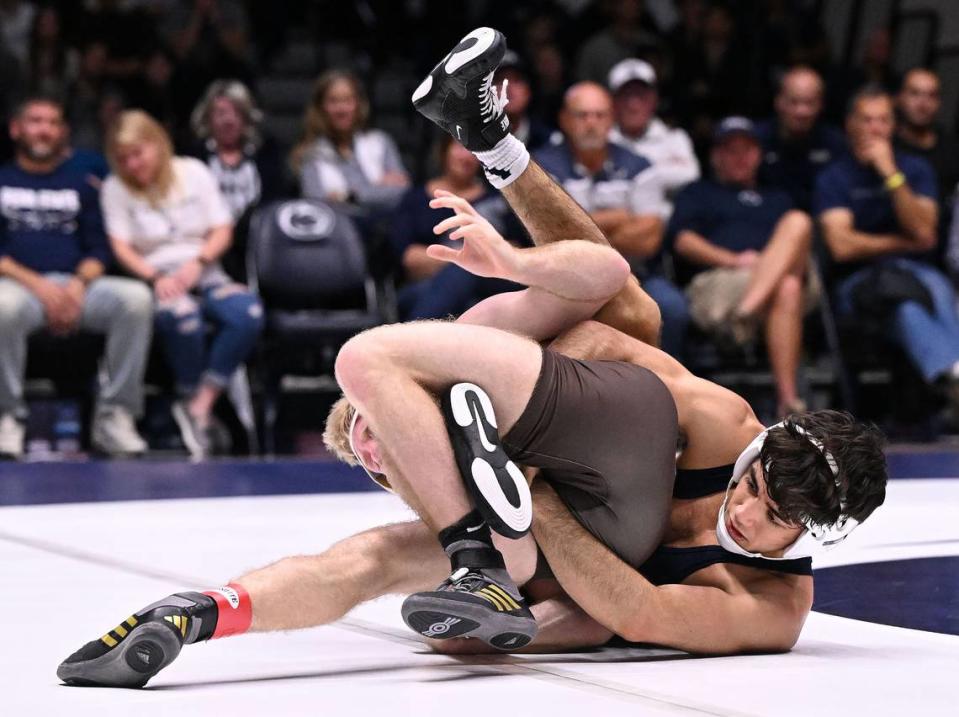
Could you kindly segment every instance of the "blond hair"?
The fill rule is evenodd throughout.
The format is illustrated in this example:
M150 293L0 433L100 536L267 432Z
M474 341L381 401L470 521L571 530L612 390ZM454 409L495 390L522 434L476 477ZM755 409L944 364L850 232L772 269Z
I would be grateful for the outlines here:
M154 206L167 197L175 181L173 166L173 145L169 135L159 122L142 110L128 110L121 113L109 131L106 144L106 155L112 171L131 192L144 197ZM141 187L128 175L123 171L118 158L121 147L140 143L151 143L159 147L160 159L160 166L156 179L150 187Z
M244 140L257 148L261 145L262 139L259 133L259 126L263 119L263 113L256 104L250 91L243 83L237 80L216 80L209 85L204 95L193 110L190 122L191 128L198 139L205 140L211 136L210 119L210 111L215 100L222 98L229 100L244 119L245 126L243 132Z
M327 418L323 435L323 441L328 450L332 453L341 461L351 466L359 465L358 460L353 453L350 443L349 433L356 410L349 402L345 396L337 400L332 406Z
M313 86L310 101L306 108L303 121L304 127L303 137L290 154L290 164L294 170L298 171L308 150L318 138L336 139L323 106L326 95L337 81L345 81L351 86L357 101L357 109L355 121L351 131L351 135L365 128L369 117L369 103L363 86L358 77L347 70L334 69L325 72L318 77Z

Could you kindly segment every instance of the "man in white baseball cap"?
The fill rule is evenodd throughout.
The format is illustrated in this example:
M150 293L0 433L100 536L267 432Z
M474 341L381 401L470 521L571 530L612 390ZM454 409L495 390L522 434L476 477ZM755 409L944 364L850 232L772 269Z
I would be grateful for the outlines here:
M608 75L608 87L614 97L614 108L616 124L610 135L610 140L646 158L654 165L668 195L674 194L684 186L700 177L700 169L689 135L682 129L669 127L656 116L659 99L656 73L652 65L640 59L630 58L615 64Z

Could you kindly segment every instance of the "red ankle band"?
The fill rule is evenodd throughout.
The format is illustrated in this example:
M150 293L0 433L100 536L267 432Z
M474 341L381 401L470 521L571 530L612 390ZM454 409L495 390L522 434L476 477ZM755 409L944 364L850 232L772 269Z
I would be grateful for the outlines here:
M216 627L210 639L215 639L245 633L250 627L252 620L252 604L249 594L241 585L229 582L228 586L204 592L204 594L213 598L217 605L218 611L218 617Z

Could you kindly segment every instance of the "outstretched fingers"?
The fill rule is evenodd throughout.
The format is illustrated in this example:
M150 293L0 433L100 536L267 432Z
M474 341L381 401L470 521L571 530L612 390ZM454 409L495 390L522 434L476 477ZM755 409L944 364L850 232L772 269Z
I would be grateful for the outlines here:
M448 262L455 263L460 252L460 251L441 244L428 245L426 250L427 256L433 259Z
M447 208L459 213L464 213L479 217L478 213L468 201L457 195L445 190L438 189L434 191L434 199L430 200L429 207L436 209Z
M453 215L435 225L433 229L434 234L439 235L451 230L461 228L475 223L476 217L473 215L460 212Z

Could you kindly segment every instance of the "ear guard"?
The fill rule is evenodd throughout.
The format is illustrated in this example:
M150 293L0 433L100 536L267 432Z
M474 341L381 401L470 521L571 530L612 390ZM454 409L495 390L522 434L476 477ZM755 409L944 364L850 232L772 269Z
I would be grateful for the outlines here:
M726 507L730 493L740 481L754 461L758 459L768 433L772 430L785 427L785 421L765 429L745 448L736 461L725 499L719 513L717 524L717 536L721 546L731 552L749 557L756 557L777 560L786 560L812 556L822 550L834 547L846 539L859 523L854 519L845 515L846 507L845 500L840 500L841 513L839 520L832 524L820 525L810 520L803 521L804 530L797 540L784 551L782 557L774 558L745 550L732 538L726 527ZM838 464L834 457L821 442L796 423L790 424L817 448L826 460L832 472L837 488L841 488ZM775 467L771 465L764 465L764 471L768 474Z

